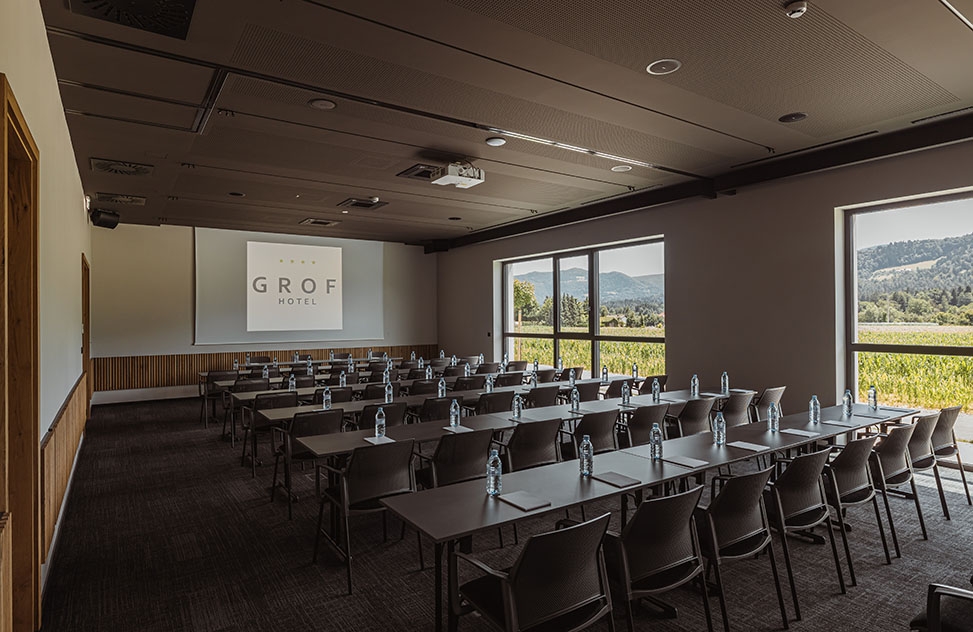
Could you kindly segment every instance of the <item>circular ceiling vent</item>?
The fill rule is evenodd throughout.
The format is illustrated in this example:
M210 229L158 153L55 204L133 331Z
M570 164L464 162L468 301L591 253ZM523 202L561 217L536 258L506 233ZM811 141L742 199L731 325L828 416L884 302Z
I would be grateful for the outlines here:
M673 59L661 59L649 64L646 69L649 74L656 75L658 76L671 74L679 70L682 64L679 60Z

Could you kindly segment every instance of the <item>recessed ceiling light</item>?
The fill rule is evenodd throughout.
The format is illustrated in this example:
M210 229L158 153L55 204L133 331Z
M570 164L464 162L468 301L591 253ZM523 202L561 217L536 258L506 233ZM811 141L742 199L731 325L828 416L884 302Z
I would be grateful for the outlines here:
M506 139L499 137L488 137L485 142L490 146L495 147L502 146L506 144Z
M793 112L781 116L778 120L783 123L793 123L801 121L807 118L807 114L803 112Z
M307 105L313 109L322 110L331 110L336 108L336 103L330 100L322 98L316 98L308 101Z
M796 19L801 17L808 11L808 3L804 0L796 0L785 5L785 9L786 15L790 18Z
M302 196L299 194L295 194L295 199L298 199Z
M342 210L342 214L347 214L350 212L347 210Z
M681 68L681 61L674 59L662 59L653 62L646 67L647 73L654 75L667 75L675 72Z
M618 173L625 172L632 170L632 166L628 165L616 165L611 167L611 171Z
M234 192L229 192L228 195L234 197L241 197L241 198L246 196L246 193L233 191Z
M448 220L453 221L459 221L463 218L455 216L454 216L453 217L449 217Z

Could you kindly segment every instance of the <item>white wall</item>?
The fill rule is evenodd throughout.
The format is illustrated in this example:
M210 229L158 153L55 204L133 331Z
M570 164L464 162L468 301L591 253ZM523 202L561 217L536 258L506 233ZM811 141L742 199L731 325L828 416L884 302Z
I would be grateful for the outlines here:
M194 261L193 232L189 227L166 226L155 227L121 224L115 230L93 229L92 248L99 265L92 272L92 357L131 356L278 349L289 343L193 346ZM383 246L385 339L320 343L321 348L340 346L431 344L436 342L437 329L436 318L436 257L424 255L421 248L386 242ZM304 347L315 343L299 343Z
M81 346L81 254L90 252L90 231L83 203L83 192L57 84L39 3L34 0L1 0L0 5L0 73L5 74L40 152L40 174L39 263L40 417L41 437L45 433L82 371Z
M670 388L686 388L693 372L706 384L717 385L720 372L729 370L733 385L760 388L785 384L789 387L783 403L786 412L804 407L811 393L817 393L825 404L834 403L838 389L844 390L844 334L839 315L843 314L841 222L836 222L836 207L944 190L973 186L973 143L969 142L836 170L762 184L714 200L696 199L439 253L439 343L443 347L461 352L494 347L501 333L494 320L501 301L494 260L662 234L666 242L666 305L667 367Z

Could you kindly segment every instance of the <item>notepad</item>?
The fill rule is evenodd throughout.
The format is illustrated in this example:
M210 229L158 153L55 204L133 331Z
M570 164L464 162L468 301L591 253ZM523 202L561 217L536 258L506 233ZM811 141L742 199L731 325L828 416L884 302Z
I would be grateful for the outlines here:
M380 437L364 437L364 440L374 445L390 443L394 442L394 440L387 436Z
M916 409L907 408L889 407L881 406L883 407L879 407L880 410L884 410L889 411L906 413L911 412Z
M752 451L762 451L769 450L769 446L741 441L736 441L726 444L727 446Z
M857 427L861 424L845 420L823 420L820 422L824 424L835 425L845 427Z
M551 505L551 502L533 495L525 491L517 491L499 495L498 498L502 501L526 512L533 511Z
M796 429L783 429L778 432L783 433L790 434L810 438L821 434L818 432L808 431Z
M851 416L861 418L881 420L885 420L888 418L883 416L868 415L855 413Z
M611 471L599 473L591 474L591 478L604 482L614 487L621 488L632 486L641 483L640 480Z
M720 398L725 397L727 396L721 393L708 392L699 393L701 397L711 397Z
M677 456L665 457L661 460L693 469L708 465L707 461L695 459L690 457L682 456Z
M443 427L444 430L455 433L459 433L472 432L473 429L464 426L460 425L455 427L451 426Z

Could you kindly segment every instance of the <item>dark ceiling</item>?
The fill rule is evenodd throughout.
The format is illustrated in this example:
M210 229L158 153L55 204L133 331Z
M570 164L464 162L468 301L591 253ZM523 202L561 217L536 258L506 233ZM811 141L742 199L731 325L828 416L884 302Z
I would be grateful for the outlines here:
M95 207L118 211L123 222L198 226L454 245L743 185L749 183L973 136L973 0L819 0L800 19L790 19L779 0L664 1L516 0L388 0L42 0L57 75L83 183ZM452 162L471 163L485 172L485 182L465 190L397 176L417 164L439 166ZM656 77L645 66L660 59L678 59L681 69ZM340 205L352 198L366 202L375 196L382 202L376 209ZM798 122L781 123L779 117L798 111L808 115ZM316 98L332 102L333 110L308 106ZM497 135L508 141L498 148L484 142ZM300 224L308 219L334 223L326 227Z

